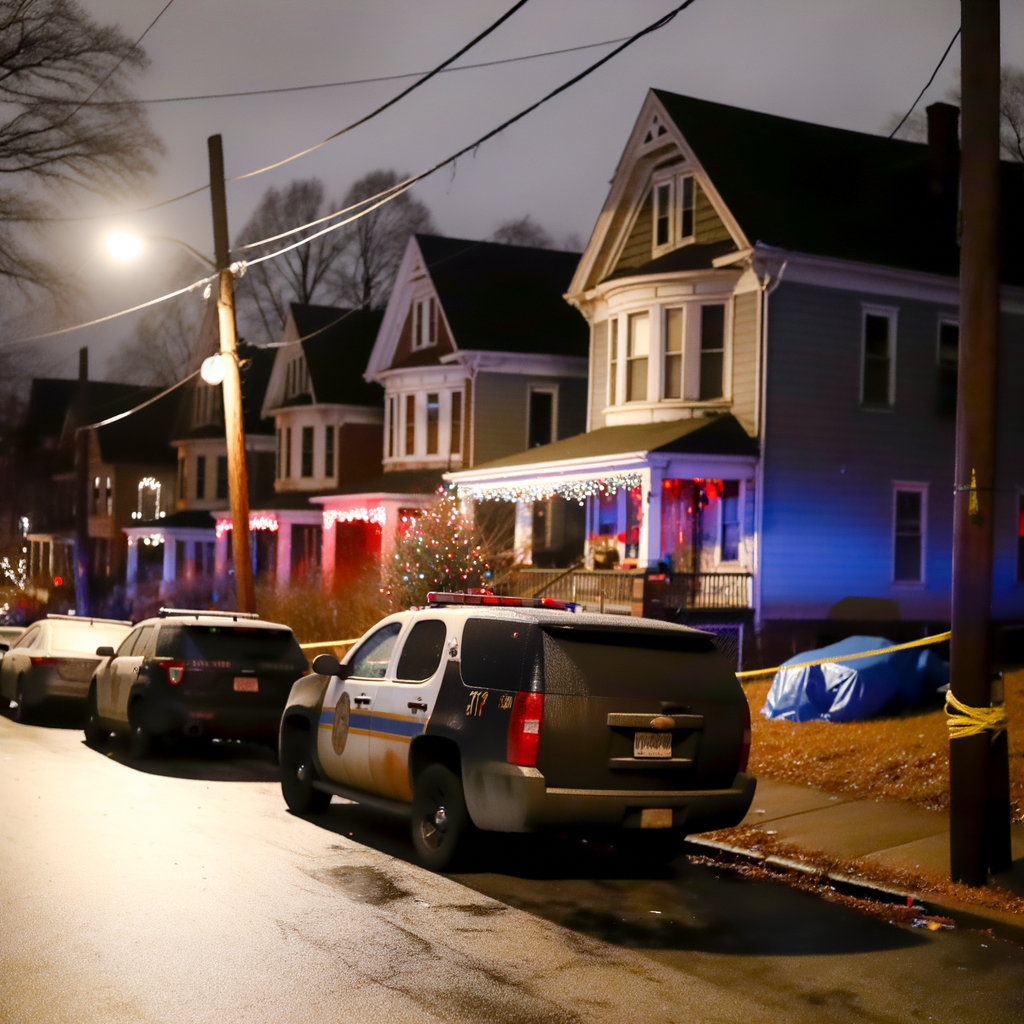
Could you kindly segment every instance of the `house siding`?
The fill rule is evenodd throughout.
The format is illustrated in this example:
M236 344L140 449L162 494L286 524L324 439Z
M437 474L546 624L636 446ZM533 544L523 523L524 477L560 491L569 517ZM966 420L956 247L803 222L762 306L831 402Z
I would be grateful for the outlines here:
M745 292L736 296L734 301L733 322L732 371L732 391L733 401L731 412L751 435L757 434L756 415L757 364L757 312L758 292Z
M731 235L712 205L708 197L698 181L695 185L694 210L694 240L696 244L707 244L730 239Z
M605 426L605 418L602 411L606 406L608 391L608 336L609 330L608 321L604 320L593 325L590 365L590 421L586 429L593 430Z
M956 313L950 307L784 282L769 300L767 357L768 393L765 423L762 618L826 618L830 607L847 596L896 599L904 620L948 621L950 602L954 420L937 414L937 326L940 313ZM999 426L1000 469L995 578L996 614L1005 617L1024 614L1024 591L1015 584L1016 525L1013 505L1024 430L1024 413L1011 397L1010 384L1022 371L1022 318L1005 318L1001 381L1004 393ZM866 412L860 404L862 302L898 307L895 408L886 412ZM928 483L924 584L893 583L893 487L895 481Z
M637 215L621 254L614 269L615 272L622 270L641 266L651 260L653 243L652 198L651 190L649 189Z

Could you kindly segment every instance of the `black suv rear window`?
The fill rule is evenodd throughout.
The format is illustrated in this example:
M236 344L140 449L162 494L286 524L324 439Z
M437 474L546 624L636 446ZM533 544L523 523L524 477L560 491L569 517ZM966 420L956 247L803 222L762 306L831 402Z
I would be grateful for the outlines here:
M527 671L533 660L529 655L534 646L536 627L519 621L484 618L470 618L464 627L462 645L462 677L465 684L470 687L518 690L524 687Z
M306 662L292 631L260 628L183 625L161 625L156 646L156 656L174 658L193 668L231 668L242 666L264 672L306 669Z

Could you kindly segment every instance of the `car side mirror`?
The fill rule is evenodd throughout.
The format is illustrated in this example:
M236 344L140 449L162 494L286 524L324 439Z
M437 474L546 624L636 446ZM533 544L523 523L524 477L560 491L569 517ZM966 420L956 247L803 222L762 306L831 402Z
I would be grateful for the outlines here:
M320 675L335 676L341 679L347 679L351 673L349 666L341 664L335 655L324 653L317 656L314 660L312 666L313 672Z
M101 646L96 649L96 655L100 657L114 657L115 653L114 648L110 646Z

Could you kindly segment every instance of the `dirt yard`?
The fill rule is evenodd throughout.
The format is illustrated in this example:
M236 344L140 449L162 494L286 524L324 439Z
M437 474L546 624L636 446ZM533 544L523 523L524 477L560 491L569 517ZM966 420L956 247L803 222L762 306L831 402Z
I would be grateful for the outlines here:
M948 734L943 710L916 711L854 723L768 721L760 714L771 683L769 679L744 685L753 719L750 769L754 774L777 780L809 784L830 792L852 794L864 798L904 800L931 809L947 810L949 805ZM1024 669L1005 674L1005 698L1010 721L1009 737L1011 793L1014 821L1024 822Z

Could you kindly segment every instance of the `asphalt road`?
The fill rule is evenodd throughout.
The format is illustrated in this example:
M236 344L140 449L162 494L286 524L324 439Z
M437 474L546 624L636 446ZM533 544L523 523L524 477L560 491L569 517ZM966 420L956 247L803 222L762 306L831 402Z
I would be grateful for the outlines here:
M487 863L491 872L439 877L413 866L404 824L343 803L308 821L286 812L272 759L255 748L217 747L204 758L177 756L134 766L117 745L106 756L88 749L75 729L17 725L0 718L0 1021L30 1024L385 1022L475 1022L525 1024L672 1022L1021 1021L1024 1017L1024 948L972 931L925 933L896 927L777 883L752 881L680 860L670 869L637 878L606 851L576 844L503 842Z

